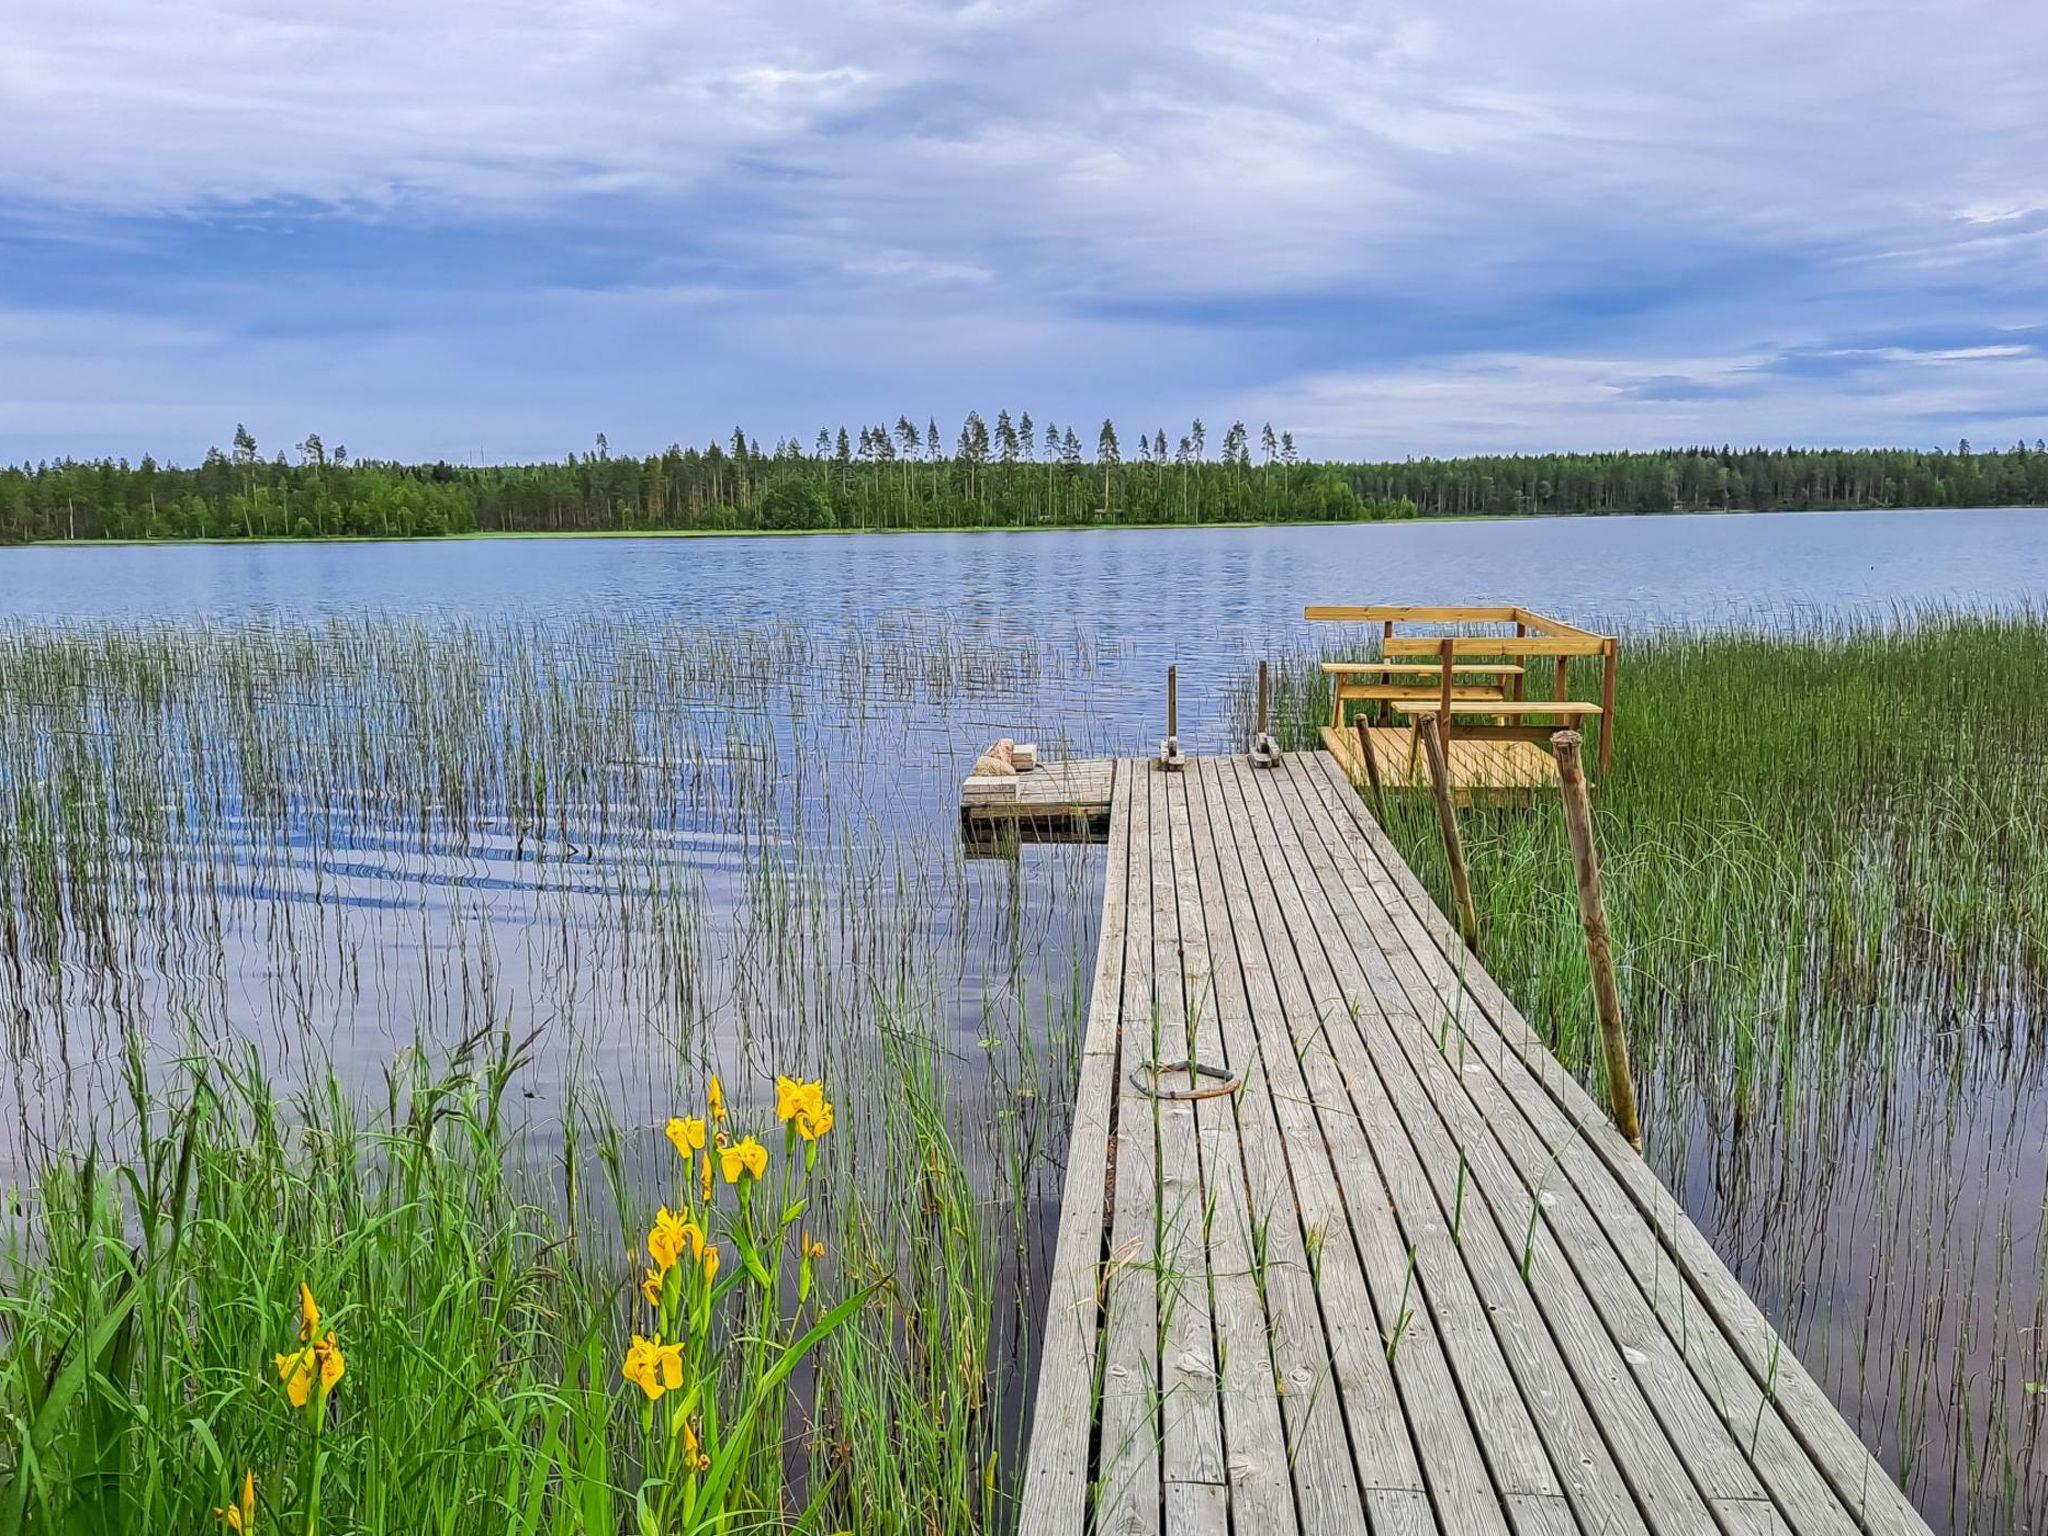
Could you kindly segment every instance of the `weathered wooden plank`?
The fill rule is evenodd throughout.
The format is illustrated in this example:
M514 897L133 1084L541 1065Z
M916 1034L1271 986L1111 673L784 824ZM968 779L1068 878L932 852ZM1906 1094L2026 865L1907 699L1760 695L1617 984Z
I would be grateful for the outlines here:
M1106 1261L1106 1342L1102 1383L1094 1530L1119 1536L1140 1536L1160 1529L1163 1482L1160 1455L1158 1285L1159 1270L1156 1125L1152 1100L1131 1084L1131 1068L1156 1058L1156 1006L1154 966L1150 797L1153 776L1144 764L1131 765L1131 859L1119 1019L1120 1063L1113 1087L1116 1097L1110 1250Z
M1251 894L1212 759L1191 765L1194 811L1202 853L1202 896L1210 945L1226 982L1215 991L1227 1052L1248 1074L1237 1103L1253 1209L1262 1224L1266 1294L1271 1315L1275 1374L1281 1388L1304 1533L1356 1531L1360 1488L1427 1509L1422 1479L1354 1245L1323 1240L1344 1223L1342 1200L1258 930ZM1313 1270L1309 1244L1317 1244Z
M1099 1344L1101 1253L1107 1215L1107 1169L1117 1066L1131 824L1129 792L1112 795L1110 833L1092 994L1084 1033L1058 1232L1050 1274L1029 1450L1025 1464L1018 1528L1020 1536L1064 1536L1082 1528L1086 1509Z
M1204 1099L1192 1104L1206 1203L1205 1232L1226 1469L1233 1525L1266 1536L1290 1536L1300 1530L1277 1386L1279 1379L1253 1242L1253 1217L1248 1205L1245 1133L1239 1122L1261 1113L1240 1094ZM1230 935L1212 936L1202 902L1202 848L1195 831L1196 763L1173 779L1167 787L1173 858L1174 903L1193 1059L1229 1070L1246 1070L1244 1042L1234 1054L1223 1033L1223 996L1237 981ZM1348 1480L1348 1463L1338 1463Z
M1225 1484L1216 1356L1206 1243L1207 1205L1192 1101L1156 1101L1159 1152L1160 1358L1163 1471L1167 1483ZM1173 802L1185 794L1180 774L1149 770L1152 963L1157 1011L1155 1064L1191 1056L1187 989L1178 919ZM1212 1506L1199 1500L1185 1505L1186 1515L1199 1515Z
M1452 1306L1434 1258L1404 1240L1385 1178L1349 1094L1284 914L1276 909L1280 895L1266 871L1257 817L1233 773L1222 774L1234 818L1242 818L1239 846L1246 882L1257 894L1253 910L1282 1004L1278 1017L1290 1032L1343 1200L1349 1229L1325 1232L1323 1251L1349 1238L1357 1253L1419 1462L1439 1516L1453 1531L1505 1531L1507 1526L1495 1484L1497 1460L1516 1486L1557 1491L1539 1446L1530 1460L1531 1438L1481 1449L1482 1433L1461 1397L1447 1352L1475 1343L1465 1311Z
M1925 1533L1927 1525L1778 1336L1763 1315L1641 1158L1631 1151L1584 1090L1556 1060L1484 970L1472 965L1462 976L1472 1007L1461 1016L1459 1029L1481 1060L1502 1061L1511 1053L1541 1094L1524 1093L1525 1108L1562 1126L1553 1153L1561 1159L1583 1153L1597 1160L1674 1263L1684 1288L1706 1313L1691 1326L1711 1321L1744 1365L1763 1406L1783 1422L1863 1530L1874 1533ZM1458 941L1412 872L1343 782L1334 763L1317 760L1309 765L1326 779L1326 800L1356 827L1406 905L1416 938L1409 946L1418 959L1446 967ZM1796 1529L1808 1518L1801 1510L1786 1511ZM1515 1077L1495 1072L1505 1084Z

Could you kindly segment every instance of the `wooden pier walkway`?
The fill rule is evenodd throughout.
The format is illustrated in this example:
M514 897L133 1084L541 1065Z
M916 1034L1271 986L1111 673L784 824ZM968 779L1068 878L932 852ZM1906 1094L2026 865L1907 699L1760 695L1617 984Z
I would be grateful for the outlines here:
M1925 1533L1927 1527L1662 1186L1464 948L1329 755L1316 752L1263 772L1236 758L1194 758L1180 774L1119 760L1113 771L1104 907L1023 1493L1022 1536L1171 1532L1280 1536L1363 1533ZM1136 1068L1191 1055L1244 1076L1241 1092L1192 1102L1154 1099Z

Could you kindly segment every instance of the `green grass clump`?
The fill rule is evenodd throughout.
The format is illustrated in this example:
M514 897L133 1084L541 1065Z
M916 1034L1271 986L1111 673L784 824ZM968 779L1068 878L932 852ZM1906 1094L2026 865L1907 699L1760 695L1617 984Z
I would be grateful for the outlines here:
M60 1159L15 1205L0 1272L0 1534L252 1527L239 1506L249 1487L254 1530L586 1533L840 1530L862 1510L865 1530L978 1530L994 1493L976 1411L932 1415L925 1394L979 1393L991 1301L979 1284L975 1215L923 1068L904 1084L904 1146L932 1200L896 1247L929 1237L915 1282L901 1288L886 1234L900 1217L855 1199L840 1218L811 1190L844 1176L802 1113L777 1130L763 1113L696 1120L705 1142L672 1177L670 1200L697 1240L665 1251L634 1204L615 1127L569 1138L552 1167L522 1162L503 1105L524 1064L507 1048L436 1075L415 1058L373 1116L335 1081L280 1103L257 1068L187 1059L152 1093L139 1055L130 1057L127 1154ZM766 1140L760 1177L737 1166L754 1130ZM648 1344L671 1346L674 1371L639 1371ZM898 1433L899 1423L923 1424L947 1444Z

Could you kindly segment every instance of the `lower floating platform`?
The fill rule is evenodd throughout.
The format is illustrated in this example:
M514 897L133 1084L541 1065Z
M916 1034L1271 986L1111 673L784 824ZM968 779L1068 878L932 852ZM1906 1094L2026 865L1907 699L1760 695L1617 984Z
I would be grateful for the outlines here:
M960 816L963 837L971 854L1003 855L1022 843L1101 843L1107 839L1116 760L1101 758L1042 764L1014 776L969 777L962 785Z
M1530 742L1460 739L1454 734L1447 750L1454 802L1461 804L1511 803L1557 787L1559 780L1555 760L1545 748ZM1430 781L1427 762L1416 747L1413 731L1403 726L1368 726L1380 778L1387 791L1427 790ZM1322 745L1356 784L1367 782L1357 731L1323 727Z

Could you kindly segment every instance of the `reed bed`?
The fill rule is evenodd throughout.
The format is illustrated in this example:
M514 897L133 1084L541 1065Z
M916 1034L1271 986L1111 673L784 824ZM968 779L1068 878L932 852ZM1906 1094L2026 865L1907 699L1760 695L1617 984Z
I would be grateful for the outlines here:
M912 618L842 639L795 629L582 622L569 631L369 619L329 625L0 629L0 990L13 1109L0 1136L0 1186L11 1185L0 1318L0 1532L76 1529L269 1529L607 1532L768 1529L969 1532L1005 1526L1048 1184L1058 1173L1097 876L1084 849L1033 850L1029 903L1006 869L964 862L952 836L952 790L974 741L932 733L931 720L988 715L1023 728L1095 668L1089 647L990 641ZM792 1087L831 1102L825 1130L779 1114ZM687 1161L667 1129L697 1125Z
M2048 1294L2048 1072L2048 614L1976 616L1930 611L1788 634L1677 631L1624 637L1616 757L1595 791L1596 826L1650 1159L1940 1530L2026 1530L2048 1515L2048 1460L2041 1439ZM1596 1084L1599 1046L1561 807L1547 798L1527 807L1460 810L1486 965L1567 1064ZM1389 833L1449 911L1449 883L1439 827L1427 796L1393 796L1386 817ZM1284 670L1280 714L1296 747L1312 744L1329 705L1316 658L1298 657Z

